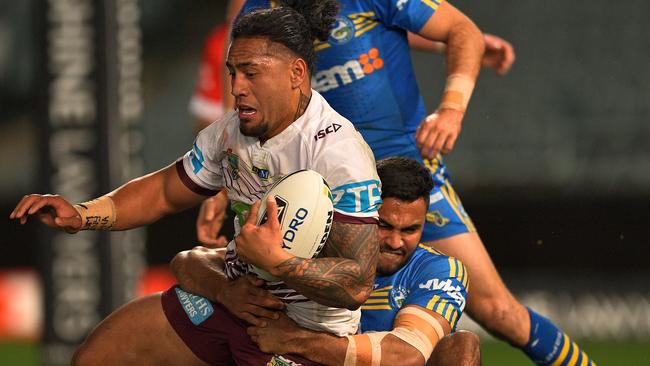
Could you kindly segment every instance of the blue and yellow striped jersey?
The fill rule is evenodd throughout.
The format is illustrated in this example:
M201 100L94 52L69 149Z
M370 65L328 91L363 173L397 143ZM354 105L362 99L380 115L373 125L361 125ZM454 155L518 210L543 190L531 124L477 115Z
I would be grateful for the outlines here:
M432 248L420 244L416 249L406 264L397 272L389 276L377 275L374 289L369 298L362 306L361 331L389 331L393 329L393 322L399 310L406 305L417 305L436 312L446 319L454 330L465 306L469 284L469 277L464 265L457 259L445 255Z

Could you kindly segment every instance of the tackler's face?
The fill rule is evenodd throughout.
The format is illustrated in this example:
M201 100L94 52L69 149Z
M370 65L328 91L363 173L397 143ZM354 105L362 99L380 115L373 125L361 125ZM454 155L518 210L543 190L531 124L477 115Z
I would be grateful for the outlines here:
M292 104L292 95L295 91L291 82L291 61L286 52L282 52L284 46L273 43L262 37L241 37L234 40L230 47L226 64L231 77L232 94L235 99L235 105L240 121L240 131L247 136L257 137L264 140L276 135L289 125L293 120L295 109Z
M405 265L419 244L424 226L427 207L424 198L419 198L412 202L406 202L392 197L383 199L379 212L379 230L378 230L380 242L377 270L380 274L387 275L393 274Z

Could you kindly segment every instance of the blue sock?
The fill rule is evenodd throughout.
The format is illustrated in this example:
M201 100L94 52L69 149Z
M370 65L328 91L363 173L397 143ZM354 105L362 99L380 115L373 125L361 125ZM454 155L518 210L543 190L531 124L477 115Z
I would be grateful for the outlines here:
M531 328L529 342L521 350L536 364L542 366L556 366L583 365L596 366L595 362L590 359L585 352L580 349L577 344L570 339L565 333L549 320L528 308L531 321Z

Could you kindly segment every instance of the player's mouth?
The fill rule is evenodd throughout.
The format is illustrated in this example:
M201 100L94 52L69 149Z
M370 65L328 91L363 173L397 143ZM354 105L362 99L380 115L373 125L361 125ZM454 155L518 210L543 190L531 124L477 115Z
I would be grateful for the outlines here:
M405 254L403 250L394 250L386 248L380 248L380 255L388 259L397 259L402 258Z
M238 104L237 107L238 115L241 121L242 119L247 120L252 118L256 115L257 111L257 110L247 105L243 104Z

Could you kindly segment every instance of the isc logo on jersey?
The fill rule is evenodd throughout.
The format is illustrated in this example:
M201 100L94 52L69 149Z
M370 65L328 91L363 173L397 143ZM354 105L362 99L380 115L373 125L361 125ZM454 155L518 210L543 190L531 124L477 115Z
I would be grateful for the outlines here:
M315 141L317 141L322 138L326 137L326 135L337 132L342 126L341 125L336 123L332 123L331 125L325 128L318 131L314 137Z
M376 211L379 203L381 202L379 181L375 180L369 180L363 182L347 184L336 188L332 190L334 207L339 210L348 213L371 213Z
M362 79L366 76L371 74L375 71L382 68L384 64L377 48L372 48L366 53L362 54L356 59L350 60L342 65L337 65L317 73L312 78L312 87L319 92L325 92L353 82Z

